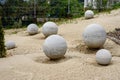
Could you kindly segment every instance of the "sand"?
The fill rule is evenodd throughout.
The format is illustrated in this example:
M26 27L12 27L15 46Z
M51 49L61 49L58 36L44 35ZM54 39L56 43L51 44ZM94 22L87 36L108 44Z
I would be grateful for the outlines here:
M97 50L93 50L87 49L82 39L82 34L86 26L92 23L98 23L102 25L108 33L108 31L111 31L115 29L113 28L120 28L120 9L111 12L110 14L106 13L98 14L92 19L85 20L84 18L79 18L74 20L70 20L66 23L64 22L60 25L59 26L59 32L58 34L62 36L66 39L68 45L68 49L66 53L64 58L57 60L49 60L45 55L42 49L42 46L45 39L43 34L41 32L41 28L39 29L40 33L32 36L29 36L25 29L15 30L5 30L5 41L11 40L15 41L15 42L17 46L15 49L7 50L8 56L8 57L0 59L0 80L120 80L120 46L108 39L106 41L103 48L110 50L112 54L112 60L110 64L111 65L104 66L97 64L95 58L95 54ZM16 30L19 33L15 33Z

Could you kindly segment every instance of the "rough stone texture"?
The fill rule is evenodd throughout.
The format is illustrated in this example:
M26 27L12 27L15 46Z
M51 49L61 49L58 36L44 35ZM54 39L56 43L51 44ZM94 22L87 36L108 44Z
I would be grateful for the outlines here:
M89 19L94 17L94 12L91 10L87 10L85 13L85 19Z
M42 33L43 33L45 37L47 37L53 34L57 34L58 33L58 29L57 25L53 22L46 22L42 27Z
M43 50L45 54L45 55L51 59L55 59L63 57L65 55L67 48L67 44L64 38L58 35L52 35L48 37L45 41L43 45Z
M103 46L106 40L106 32L102 26L98 24L91 24L89 25L85 28L85 29L83 33L83 39L86 45L90 48L99 48Z
M14 41L7 41L6 43L5 41L5 46L8 50L11 49L15 48L16 46Z
M106 49L103 49L99 50L96 54L96 60L98 64L106 65L110 63L112 58L112 57L111 53L107 50Z
M33 24L29 24L27 28L27 32L31 35L37 34L38 32L38 26L37 25L32 23Z

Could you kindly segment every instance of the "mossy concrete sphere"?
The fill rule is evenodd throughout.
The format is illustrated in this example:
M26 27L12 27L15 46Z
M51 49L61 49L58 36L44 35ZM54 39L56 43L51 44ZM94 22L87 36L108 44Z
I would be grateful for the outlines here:
M87 10L85 13L85 19L89 19L94 17L94 12L91 10Z
M49 21L49 22L44 23L42 27L42 33L43 33L45 37L47 37L51 35L59 33L58 32L58 26L53 22Z
M47 37L43 45L43 50L46 56L51 59L56 59L60 58L64 56L67 50L67 44L64 38L58 35L52 35L48 37Z
M99 50L96 54L96 60L98 64L107 65L111 62L112 57L111 53L107 50L106 49L103 49Z
M38 26L37 25L32 23L33 24L29 24L27 28L27 32L31 35L37 34L38 32Z
M7 41L6 43L5 41L5 46L8 50L11 49L15 48L16 46L15 42L13 41Z
M85 28L85 29L83 33L83 39L86 45L90 48L99 48L103 47L104 44L106 40L106 31L105 30L101 25L97 24L91 24L89 25Z

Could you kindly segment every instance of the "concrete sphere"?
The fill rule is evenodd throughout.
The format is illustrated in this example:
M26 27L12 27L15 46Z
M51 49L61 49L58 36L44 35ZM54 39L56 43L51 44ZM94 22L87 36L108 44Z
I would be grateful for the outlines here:
M5 46L8 50L11 49L15 48L16 46L14 41L7 41L6 43L5 41Z
M97 24L92 24L88 25L85 29L83 33L83 39L86 45L90 48L99 48L103 46L106 40L106 31L105 30L101 25Z
M33 24L29 24L27 28L27 32L31 35L37 34L38 32L38 26L37 25L32 23Z
M64 56L67 50L67 44L64 38L58 35L52 35L48 37L45 41L43 45L43 50L46 56L50 58L51 59L56 59L60 58Z
M106 49L103 49L99 50L96 54L96 60L98 64L106 65L110 63L112 58L112 57L111 53L107 50Z
M89 19L94 17L94 12L91 10L87 10L85 13L85 18L88 19Z
M42 33L43 33L45 37L47 37L51 35L59 33L58 32L58 26L53 22L46 22L42 27Z

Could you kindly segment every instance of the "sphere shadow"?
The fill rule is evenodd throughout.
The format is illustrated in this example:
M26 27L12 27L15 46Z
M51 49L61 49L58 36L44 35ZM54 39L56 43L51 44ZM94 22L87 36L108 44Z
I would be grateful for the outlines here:
M39 30L38 33L32 34L30 34L26 31L22 31L20 32L16 33L20 35L21 36L25 36L23 37L29 36L33 36L37 35L41 33Z
M76 50L83 53L88 54L94 54L100 49L102 49L102 47L100 48L88 48L84 43L80 43L80 44L76 46Z
M96 62L90 63L89 64L94 66L97 67L108 67L113 65L114 64L112 60L111 63L107 64L100 64Z
M47 64L56 64L65 62L71 59L73 57L67 56L62 57L59 59L50 59L46 57L42 56L38 56L40 57L36 57L36 59L34 61L38 63Z

